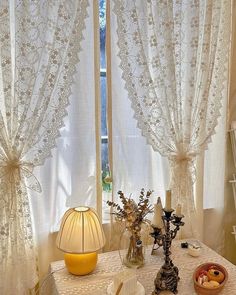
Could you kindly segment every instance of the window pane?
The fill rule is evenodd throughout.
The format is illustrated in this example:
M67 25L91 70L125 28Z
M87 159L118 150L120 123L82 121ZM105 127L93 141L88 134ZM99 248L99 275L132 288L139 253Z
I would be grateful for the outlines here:
M100 66L101 64L100 74L101 108L101 148L102 170L102 179L103 195L103 199L104 205L106 200L110 198L111 189L112 185L110 179L109 165L108 156L108 145L107 122L107 112L106 89L106 59L105 44L106 38L105 40L106 32L106 0L99 0L99 7L100 29ZM103 207L103 220L107 218L105 212Z
M102 77L100 78L101 92L101 132L102 136L101 141L101 148L102 168L102 179L104 180L105 177L108 176L109 172L108 157L108 142L107 129L106 110L107 105L106 98L106 77ZM103 181L103 190L108 191L110 190L108 185Z
M106 101L106 77L102 77L100 78L101 92L101 132L102 136L107 136L107 128L106 111L107 104Z
M109 172L108 159L108 144L107 142L103 142L101 145L102 159L102 178L105 178Z
M106 26L106 1L104 0L100 0L99 3L100 8L99 12L100 28L100 42L101 60L101 68L105 68L106 66L105 49L105 44Z

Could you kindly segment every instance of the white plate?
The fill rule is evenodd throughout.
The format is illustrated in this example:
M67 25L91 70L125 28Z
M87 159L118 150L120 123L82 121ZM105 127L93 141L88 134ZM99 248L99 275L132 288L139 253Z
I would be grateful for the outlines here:
M138 281L137 282L137 288L135 294L136 295L145 295L145 290L142 284ZM114 288L113 282L108 286L107 290L107 294L110 295L115 295L114 291L113 287Z

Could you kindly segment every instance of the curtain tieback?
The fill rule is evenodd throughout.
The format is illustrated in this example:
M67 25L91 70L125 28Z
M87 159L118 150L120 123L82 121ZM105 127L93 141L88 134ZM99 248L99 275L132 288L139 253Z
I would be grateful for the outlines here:
M197 154L192 152L188 152L190 153L180 153L172 155L169 156L169 160L177 164L180 164L184 162L189 162L193 161Z
M188 181L190 184L188 185L192 185L195 181L196 175L196 168L194 164L194 161L197 155L197 153L192 152L188 152L186 153L180 153L169 156L169 162L172 169L173 177L173 185L175 185L179 187L183 185L185 188Z
M32 163L28 162L22 161L19 159L5 159L1 161L0 162L0 178L3 182L14 183L21 182L24 180L26 180L24 185L28 188L37 192L41 192L41 186L38 180L33 173L33 170L34 166Z

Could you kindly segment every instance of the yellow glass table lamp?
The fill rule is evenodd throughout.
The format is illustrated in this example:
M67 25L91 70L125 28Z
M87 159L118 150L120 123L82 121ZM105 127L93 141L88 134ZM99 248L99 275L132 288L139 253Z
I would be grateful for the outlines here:
M80 207L72 208L66 211L63 217L60 228L57 238L56 243L58 248L65 252L64 257L65 263L67 268L70 273L77 275L85 275L91 272L95 269L97 262L97 251L102 248L105 244L105 236L100 222L97 214L95 210L88 207L82 206Z

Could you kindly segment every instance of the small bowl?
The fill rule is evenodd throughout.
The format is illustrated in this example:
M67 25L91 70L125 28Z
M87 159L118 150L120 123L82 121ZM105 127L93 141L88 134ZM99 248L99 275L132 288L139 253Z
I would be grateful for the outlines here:
M197 267L193 274L194 287L197 294L202 295L213 295L218 294L221 292L225 285L228 279L228 273L226 269L221 265L213 262L209 262L207 263L201 264L201 265ZM197 279L199 275L202 270L206 270L207 271L210 266L215 265L219 271L220 270L224 275L224 281L220 283L220 284L218 287L210 289L206 287L205 287L197 282Z
M194 257L198 257L201 253L201 247L194 247L194 246L189 244L188 247L188 254Z

